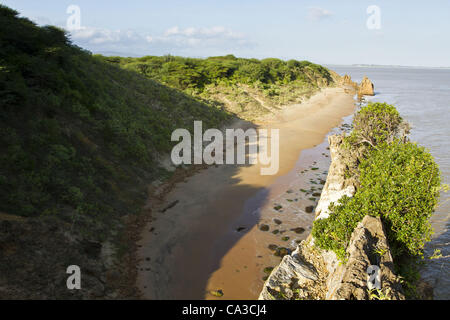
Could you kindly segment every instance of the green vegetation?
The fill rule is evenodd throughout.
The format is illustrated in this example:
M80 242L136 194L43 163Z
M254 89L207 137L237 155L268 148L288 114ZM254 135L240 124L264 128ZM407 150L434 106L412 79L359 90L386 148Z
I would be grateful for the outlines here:
M272 267L265 267L263 270L263 272L269 275L270 275L270 274L274 268Z
M383 103L369 103L356 114L353 121L353 129L349 136L345 137L344 141L344 145L348 151L348 156L344 159L347 169L344 177L356 180L356 184L359 184L358 178L359 176L359 166L360 160L368 157L371 150L376 149L378 144L385 142L389 143L393 141L394 137L398 136L402 139L405 139L405 135L409 132L409 126L402 118L394 106Z
M442 253L440 249L435 249L432 255L432 256L429 257L429 259L439 259L443 257Z
M180 127L192 129L194 120L202 120L205 127L216 127L231 119L231 115L216 104L205 102L131 72L112 65L71 44L63 31L51 26L39 27L27 19L18 17L18 12L0 5L0 149L0 211L28 217L46 215L55 215L103 240L109 227L122 215L138 212L147 197L146 191L147 183L168 174L157 166L158 156L171 148L170 136L173 130Z
M365 215L380 216L387 230L387 234L393 257L397 262L398 271L410 285L412 278L417 279L415 264L416 258L422 257L425 243L430 240L432 232L429 220L438 201L440 188L440 176L439 169L433 158L423 147L396 137L401 119L394 107L389 105L376 103L363 107L355 118L354 131L347 139L349 151L362 156L353 160L357 165L359 187L354 196L350 198L345 196L337 202L330 205L330 216L326 219L315 220L312 232L316 245L323 249L334 251L341 260L345 261L347 248L352 232Z
M162 57L154 56L146 56L141 58L101 57L106 61L119 65L126 69L136 71L150 78L175 88L183 90L191 89L201 92L209 85L223 83L229 85L240 83L249 85L258 84L272 85L277 84L286 84L296 81L302 81L308 83L314 80L323 79L329 83L333 82L329 71L325 68L307 61L290 60L286 62L275 58L270 58L262 60L237 58L232 55L202 59L187 58L167 55Z
M182 90L195 97L223 105L229 111L237 114L244 119L252 120L265 113L269 112L274 108L291 103L299 102L301 98L312 94L320 87L332 84L333 80L329 71L325 68L307 61L298 61L294 60L284 61L272 58L262 60L237 58L232 55L202 59L185 58L167 55L162 57L150 56L139 58L105 57L99 56L100 59L119 66L127 70L131 70L176 89Z
M380 216L387 227L389 240L394 256L399 256L404 253L415 255L421 255L424 244L431 237L431 230L428 220L434 210L438 200L439 171L431 155L422 148L412 143L401 143L397 141L390 144L384 143L360 164L360 177L361 187L353 198L343 197L338 203L331 206L330 218L317 220L314 226L313 233L317 240L317 244L322 248L334 250L340 258L345 258L345 250L353 231L357 224L365 215Z
M392 141L396 135L403 120L394 106L383 103L369 103L366 107L362 108L355 117L353 123L353 130L347 140L347 142L353 145L358 145L366 143L373 147L383 142L392 142Z
M172 131L177 128L193 129L193 120L202 120L204 128L219 127L237 115L247 119L268 111L261 96L279 97L278 102L290 99L333 82L327 69L306 61L294 61L242 59L231 56L196 59L169 56L159 57L128 58L96 56L72 44L63 30L50 26L39 27L26 18L19 18L16 11L0 5L0 149L0 211L27 217L50 215L56 216L100 239L104 239L111 227L121 216L138 212L147 197L146 186L152 181L166 177L169 173L158 166L158 158L170 150L173 144L170 140Z
M369 295L369 300L393 300L389 298L389 296L391 291L389 287L386 291L387 292L384 292L380 289L373 289L368 291Z
M216 297L223 297L224 294L222 290L220 289L218 290L214 290L210 291L211 295L215 296Z

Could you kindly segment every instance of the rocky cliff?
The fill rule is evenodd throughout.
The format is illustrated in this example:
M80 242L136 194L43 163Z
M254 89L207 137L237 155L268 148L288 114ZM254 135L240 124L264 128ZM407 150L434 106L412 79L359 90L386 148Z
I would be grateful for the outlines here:
M374 85L370 79L366 75L360 84L357 83L352 80L351 76L347 75L341 76L335 72L330 70L330 73L335 83L347 90L350 89L355 90L358 95L359 100L365 95L370 96L374 96L375 94L374 89Z
M366 216L358 225L353 232L347 251L348 259L345 264L340 263L334 252L322 250L314 246L314 238L310 236L300 244L292 254L284 257L281 262L272 272L265 283L259 299L263 300L280 299L329 299L333 300L348 299L369 299L372 286L368 281L369 277L368 270L369 266L378 270L377 277L381 284L381 291L386 299L404 299L399 278L393 272L393 262L383 225L380 219ZM326 218L329 214L328 208L331 202L335 202L344 195L353 196L356 191L356 181L350 177L346 177L345 173L346 169L345 158L349 155L342 147L343 137L339 135L329 136L330 151L332 161L326 182L316 209L316 219Z
M352 81L351 76L350 76L346 74L347 75L343 75L345 76L341 78L340 84L343 86L349 86L355 89L355 90L358 89L358 84Z

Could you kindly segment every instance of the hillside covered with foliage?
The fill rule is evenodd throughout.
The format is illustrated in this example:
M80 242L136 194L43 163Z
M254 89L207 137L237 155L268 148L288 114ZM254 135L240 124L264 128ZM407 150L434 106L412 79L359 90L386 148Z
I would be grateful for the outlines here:
M72 44L63 31L51 26L39 27L27 19L18 17L18 13L4 6L0 7L0 212L28 217L47 215L56 215L66 221L91 231L101 239L108 225L121 215L138 212L146 197L146 185L166 173L158 167L158 156L170 150L171 146L170 137L173 130L180 127L191 128L194 120L202 120L205 127L217 127L232 118L231 114L223 110L220 106L196 99L184 93L143 77L135 72L125 70L107 63Z
M183 91L195 97L221 104L229 111L237 114L247 120L253 120L264 114L275 111L284 105L301 102L302 98L310 96L321 87L332 85L334 81L329 70L319 65L306 61L300 61L294 60L284 61L274 58L268 58L263 60L238 58L232 55L213 57L203 59L187 58L167 55L162 57L154 56L147 56L140 58L106 57L98 56L103 60L121 67L127 70L131 70L169 86Z
M297 97L333 82L327 69L309 62L245 59L229 56L204 59L194 59L168 56L162 57L124 58L96 56L72 44L64 31L52 26L39 27L26 18L20 18L15 10L0 6L0 149L0 212L28 217L47 215L56 215L69 223L78 225L101 238L106 237L107 226L121 215L138 212L146 197L146 184L167 173L158 167L158 157L171 149L170 135L175 128L192 128L194 119L203 121L205 127L219 127L234 116L248 118L268 112L263 100L270 102L283 95L282 89ZM257 102L249 95L253 93L262 99ZM230 100L240 107L234 109Z
M4 6L0 6L0 167L0 212L27 217L56 216L100 238L105 238L109 225L122 215L138 212L146 197L146 185L168 173L158 166L159 156L169 151L172 145L170 135L175 128L192 128L194 119L203 121L204 128L219 127L234 117L250 118L268 111L264 101L274 101L287 93L297 98L306 92L312 92L321 86L333 83L330 73L323 67L307 62L294 61L242 59L231 56L197 59L167 56L161 57L125 58L96 56L72 44L65 32L53 26L39 27L28 19L19 17L17 12ZM225 103L232 100L237 103Z

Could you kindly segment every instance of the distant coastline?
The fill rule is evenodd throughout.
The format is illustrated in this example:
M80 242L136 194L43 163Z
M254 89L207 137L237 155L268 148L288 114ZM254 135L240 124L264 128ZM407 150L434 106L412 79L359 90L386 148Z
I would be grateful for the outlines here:
M437 69L450 70L450 66L448 67L440 67L420 66L411 66L391 65L386 65L366 64L354 64L350 65L340 64L322 64L328 68L331 68L336 66L341 67L351 67L372 68L389 68L410 69L431 69L435 70Z

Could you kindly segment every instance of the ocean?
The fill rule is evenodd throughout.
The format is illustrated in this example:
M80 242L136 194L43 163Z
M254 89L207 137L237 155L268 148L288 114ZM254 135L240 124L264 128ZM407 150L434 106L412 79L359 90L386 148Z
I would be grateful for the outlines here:
M450 69L387 67L326 66L342 75L347 74L351 76L353 81L360 82L364 76L368 76L375 85L375 97L369 97L369 101L384 102L395 105L401 116L412 125L410 139L429 149L441 169L442 183L450 185L450 151L449 147L450 129ZM422 277L434 287L434 299L450 299L450 233L449 229L450 223L450 192L443 192L440 199L440 203L431 219L431 223L435 233L432 241L426 246L425 256L431 256L436 249L441 250L442 258L436 259L425 259L425 264L421 271Z

